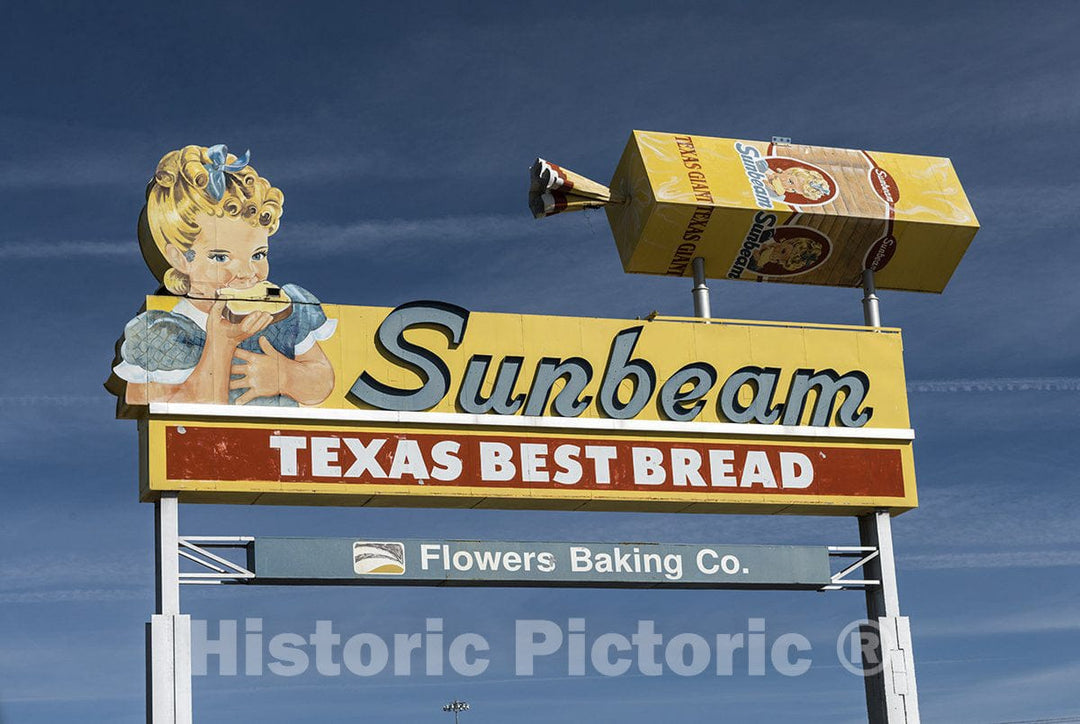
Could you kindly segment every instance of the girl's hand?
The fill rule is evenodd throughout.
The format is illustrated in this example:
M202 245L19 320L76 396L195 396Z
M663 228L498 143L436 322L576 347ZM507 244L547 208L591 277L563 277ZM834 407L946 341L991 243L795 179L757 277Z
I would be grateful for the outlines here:
M266 312L254 312L248 315L239 323L233 323L224 318L225 300L216 300L211 308L207 320L207 332L208 344L219 341L228 343L232 348L267 328L273 321L273 316Z
M266 337L261 337L258 344L264 353L260 354L237 348L233 354L245 364L232 363L231 376L240 375L230 380L230 390L247 388L245 392L236 400L234 404L244 404L256 398L277 396L282 391L282 376L285 372L285 368L290 360L276 350Z

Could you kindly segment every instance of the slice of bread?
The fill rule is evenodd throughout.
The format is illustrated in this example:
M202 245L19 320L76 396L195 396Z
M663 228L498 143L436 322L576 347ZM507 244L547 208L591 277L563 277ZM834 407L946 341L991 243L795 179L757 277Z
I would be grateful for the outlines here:
M218 291L218 298L227 300L223 314L224 318L232 323L239 323L250 314L258 311L270 313L275 323L284 319L291 313L292 301L281 288L266 280L246 289L225 288Z

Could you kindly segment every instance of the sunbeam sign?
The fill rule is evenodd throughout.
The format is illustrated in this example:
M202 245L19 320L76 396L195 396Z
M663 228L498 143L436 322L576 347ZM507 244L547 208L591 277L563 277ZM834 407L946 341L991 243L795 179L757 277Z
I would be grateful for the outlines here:
M144 260L163 287L124 328L107 386L120 399L120 415L140 418L144 501L175 491L182 502L202 502L852 514L884 508L902 512L917 505L900 336L897 330L791 324L667 319L623 320L482 313L441 302L417 301L390 308L325 305L304 286L271 282L267 249L281 219L284 195L242 158L220 146L187 146L163 156L148 189L138 233Z
M886 507L903 510L916 505L908 416L898 331L785 324L654 319L642 321L478 313L444 303L414 302L395 308L320 305L319 328L334 331L317 342L330 377L323 399L305 399L289 385L301 355L274 346L264 352L237 351L220 398L191 398L153 372L130 386L146 405L144 499L175 489L183 501L530 508L827 513ZM174 314L187 301L151 296L146 313ZM244 368L259 356L269 361L250 374ZM146 319L129 324L129 336L149 336L131 326L154 323ZM311 315L293 301L291 315Z

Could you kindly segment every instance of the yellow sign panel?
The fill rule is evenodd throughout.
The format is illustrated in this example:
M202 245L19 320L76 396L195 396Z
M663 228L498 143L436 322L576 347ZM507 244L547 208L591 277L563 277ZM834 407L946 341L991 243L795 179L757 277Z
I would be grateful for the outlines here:
M302 289L285 285L288 309L266 328L241 342L231 359L216 367L207 363L219 302L149 296L146 311L128 324L115 371L126 383L125 400L149 408L141 425L146 453L142 498L152 500L162 491L179 491L183 501L208 502L442 506L854 514L877 508L908 509L917 505L900 336L897 330L712 320L621 320L479 313L439 302L414 302L394 308L321 305Z
M611 182L611 196L621 201L604 204L626 272L687 276L693 257L704 257L708 277L859 287L863 269L873 269L878 288L942 292L979 226L949 159L941 158L651 132L634 131Z

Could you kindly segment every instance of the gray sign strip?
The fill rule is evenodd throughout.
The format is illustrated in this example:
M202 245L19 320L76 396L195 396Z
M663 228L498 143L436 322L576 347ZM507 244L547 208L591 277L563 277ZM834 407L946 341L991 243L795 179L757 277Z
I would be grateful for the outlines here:
M255 584L330 584L578 587L819 589L830 582L829 556L826 546L766 546L754 545L495 541L412 539L313 538L256 537L251 552Z

